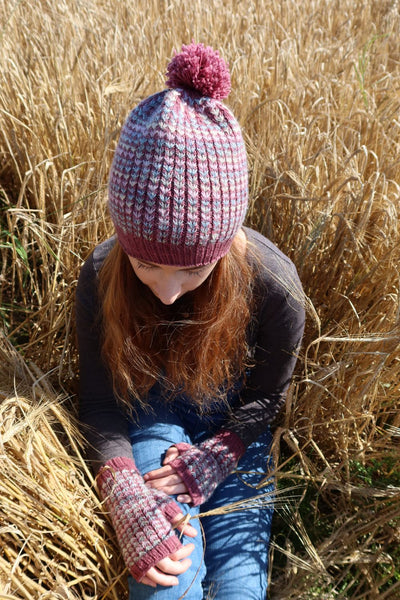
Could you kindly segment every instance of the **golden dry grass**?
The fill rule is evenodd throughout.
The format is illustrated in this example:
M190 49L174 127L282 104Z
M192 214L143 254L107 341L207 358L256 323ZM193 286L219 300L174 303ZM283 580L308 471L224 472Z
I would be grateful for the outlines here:
M10 571L1 591L11 597L74 597L115 598L106 588L122 569L109 538L102 546L103 525L78 448L60 446L59 438L51 433L54 418L60 435L75 438L57 395L70 396L69 407L75 404L76 358L73 318L73 294L80 265L94 245L112 232L105 208L107 174L120 127L129 109L147 95L163 88L163 74L173 49L194 39L216 47L230 63L233 87L229 103L242 124L248 147L252 209L248 219L294 259L312 307L294 384L274 438L279 478L303 485L303 497L290 501L281 518L290 532L299 531L300 545L295 547L291 532L284 541L277 534L273 546L271 598L348 598L353 600L400 597L399 535L400 507L398 470L384 471L399 456L400 336L399 314L400 58L400 7L397 0L217 0L185 2L181 0L47 1L0 0L0 162L1 280L0 313L7 338L0 338L2 404L1 463L9 469L0 503L0 523L8 532L2 537L1 582L8 567ZM36 504L49 498L49 483L43 474L50 463L55 503L58 489L66 499L45 522ZM72 561L66 569L60 552L74 539L86 573ZM382 471L379 481L363 482L354 470L373 466ZM309 513L329 522L325 533L310 532ZM49 567L44 550L56 531L58 553ZM26 511L30 513L31 538L21 524ZM46 398L39 409L34 397ZM59 524L73 521L64 531Z
M34 375L8 344L4 342L7 353L1 353L3 378L0 382L0 460L1 468L0 491L0 537L0 598L12 598L63 599L72 600L91 597L121 599L126 596L124 567L113 544L112 528L103 517L100 503L95 494L93 480L81 455L81 440L76 424L60 398L56 396L44 378L41 382L38 371ZM5 375L13 376L18 373L18 387L12 394Z

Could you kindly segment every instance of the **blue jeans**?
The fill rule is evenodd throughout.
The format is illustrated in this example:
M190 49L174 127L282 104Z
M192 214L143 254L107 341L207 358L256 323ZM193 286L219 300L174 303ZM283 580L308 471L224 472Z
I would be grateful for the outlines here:
M273 509L270 503L268 507L262 506L222 515L209 516L201 519L205 542L205 550L198 519L192 517L191 524L199 531L195 539L183 536L182 543L194 542L195 548L190 556L193 564L186 572L178 576L179 586L153 588L137 582L129 575L129 600L177 600L184 596L186 600L244 600L265 600L267 584L268 550ZM216 405L205 415L200 416L184 397L180 397L168 405L159 400L154 390L150 401L151 413L139 411L134 423L130 423L130 435L136 463L142 474L160 467L166 450L175 443L182 442L197 444L209 437L223 422L226 408ZM273 488L272 482L258 490L254 489L266 475L272 466L269 454L271 435L269 429L251 445L239 462L236 473L231 474L216 490L210 499L200 507L191 507L186 504L179 504L184 514L189 513L193 516L224 505L271 492Z

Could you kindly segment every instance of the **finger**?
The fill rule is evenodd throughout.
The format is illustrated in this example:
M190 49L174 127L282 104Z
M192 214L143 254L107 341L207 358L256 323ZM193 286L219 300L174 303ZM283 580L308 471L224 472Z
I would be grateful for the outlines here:
M179 456L179 452L177 448L175 446L171 446L167 451L164 459L163 462L164 465L168 464L170 462Z
M147 572L145 578L141 581L153 587L157 584L165 586L174 586L179 584L178 579L173 575L181 574L189 568L191 564L191 560L187 558L190 555L194 548L194 544L190 543L183 546L174 553L162 560L154 567L150 568Z
M149 472L144 475L144 480L147 481L162 478L162 477L174 475L176 472L171 466L167 465L166 466L153 470Z
M195 537L198 533L196 529L186 521L182 522L185 518L183 514L179 513L172 521L172 526L180 531L185 535L191 537ZM188 547L192 544L187 544Z
M172 575L168 575L162 572L156 567L153 567L148 570L146 574L146 578L153 582L154 584L158 584L164 586L176 586L179 582L177 577Z
M192 562L189 558L187 558L180 560L172 560L168 557L163 559L157 563L157 568L161 571L167 575L179 575L183 573L191 566Z
M149 478L145 481L147 485L154 487L161 484L162 485L173 485L177 484L182 483L182 479L179 475L175 473L169 474L168 473L164 475L165 476L154 478L156 479Z
M188 494L183 494L180 492L175 492L178 494L177 497L177 501L183 504L186 503L188 504L192 502L192 499L190 495ZM185 489L184 491L186 491Z
M193 543L189 543L184 545L175 552L169 555L168 559L169 558L172 560L178 561L186 558L191 554L195 547Z
M146 573L146 577L156 583L160 583L163 585L176 585L174 584L167 583L165 577L168 577L170 581L174 579L173 575L178 575L184 573L190 566L192 561L188 557L194 549L194 544L191 543L183 546L174 553L167 557L161 560L152 568Z
M170 496L181 494L187 494L187 489L185 484L181 483L173 485L169 485L162 480L157 480L157 482L145 483L149 488L161 491Z
M139 582L144 584L155 588L156 587L156 583L151 580L151 579L146 576Z

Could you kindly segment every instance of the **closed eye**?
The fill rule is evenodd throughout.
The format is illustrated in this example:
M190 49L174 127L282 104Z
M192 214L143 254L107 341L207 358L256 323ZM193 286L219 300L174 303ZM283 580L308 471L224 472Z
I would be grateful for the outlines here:
M203 273L205 269L203 268L199 268L201 269L193 270L186 270L187 273L189 273L189 275L196 275L200 277Z
M138 262L137 264L137 268L140 269L147 270L151 270L157 268L156 266L146 264Z
M186 273L192 276L199 276L199 277L203 274L206 269L206 267L201 267L191 269L187 269L189 268L182 269L182 272ZM161 266L144 263L137 261L137 268L140 269L147 271L157 269Z

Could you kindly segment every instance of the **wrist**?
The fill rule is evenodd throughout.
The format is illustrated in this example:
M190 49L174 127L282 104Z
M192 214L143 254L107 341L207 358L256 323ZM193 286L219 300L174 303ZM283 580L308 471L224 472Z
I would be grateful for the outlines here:
M206 447L207 442L211 443L213 448L220 447L226 449L227 452L231 457L233 461L236 465L245 452L246 448L243 442L239 436L235 433L229 430L222 429L214 436L209 440L205 441L204 444Z
M101 496L104 496L105 487L109 487L109 485L112 481L116 482L116 474L119 473L130 474L131 476L140 475L133 458L123 457L114 457L106 462L99 470L96 479L97 486Z
M150 550L138 560L133 562L130 559L130 555L123 552L125 563L134 579L139 582L144 578L149 569L155 566L163 559L180 549L182 545L177 536L173 533Z

